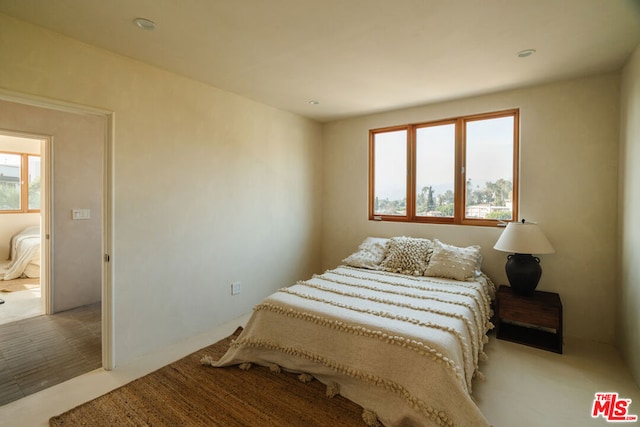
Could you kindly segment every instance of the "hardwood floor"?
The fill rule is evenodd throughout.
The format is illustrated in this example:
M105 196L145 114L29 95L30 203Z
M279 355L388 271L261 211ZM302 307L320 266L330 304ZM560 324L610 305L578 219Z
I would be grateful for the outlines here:
M0 325L0 406L101 367L101 303L96 303L52 315L44 315Z

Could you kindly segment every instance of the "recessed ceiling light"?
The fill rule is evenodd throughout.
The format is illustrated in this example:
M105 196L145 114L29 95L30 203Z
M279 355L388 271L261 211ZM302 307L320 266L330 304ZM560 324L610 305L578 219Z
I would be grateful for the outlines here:
M320 103L319 101L315 100L310 100L309 103L311 105L319 105Z
M136 24L135 25L141 29L151 31L156 29L156 24L152 21L148 19L144 18L137 18L132 21Z
M522 50L516 55L520 58L525 58L530 56L537 52L536 51L535 49L524 49L526 50Z

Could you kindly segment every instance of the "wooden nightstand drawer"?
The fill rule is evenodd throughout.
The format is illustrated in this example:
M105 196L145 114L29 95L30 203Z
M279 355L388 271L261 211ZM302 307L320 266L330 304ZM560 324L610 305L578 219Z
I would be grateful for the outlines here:
M499 315L502 320L508 320L530 324L536 326L557 329L560 327L559 320L560 322L559 310L555 307L545 307L526 305L521 305L511 306L507 305L505 308L501 307Z

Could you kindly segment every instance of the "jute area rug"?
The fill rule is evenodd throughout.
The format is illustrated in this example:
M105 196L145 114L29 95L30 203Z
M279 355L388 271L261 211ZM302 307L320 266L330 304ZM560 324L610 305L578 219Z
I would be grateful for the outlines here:
M50 419L50 426L222 426L226 427L243 426L364 426L361 407L339 395L332 398L325 396L326 387L316 380L309 383L301 383L296 375L284 372L275 373L266 368L254 365L249 371L243 371L236 366L225 368L217 368L201 365L200 360L205 354L217 359L225 353L232 339L242 331L240 327L233 335L91 401Z

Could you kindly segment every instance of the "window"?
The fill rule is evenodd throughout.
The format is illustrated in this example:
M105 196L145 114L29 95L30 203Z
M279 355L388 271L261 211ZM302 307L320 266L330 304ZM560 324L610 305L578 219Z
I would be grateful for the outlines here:
M36 212L40 211L40 156L23 153L16 153L0 152L0 213L13 213Z
M369 219L374 220L459 224L471 225L496 225L499 220L509 221L517 219L518 197L518 148L519 110L510 110L438 121L371 130L369 137Z

